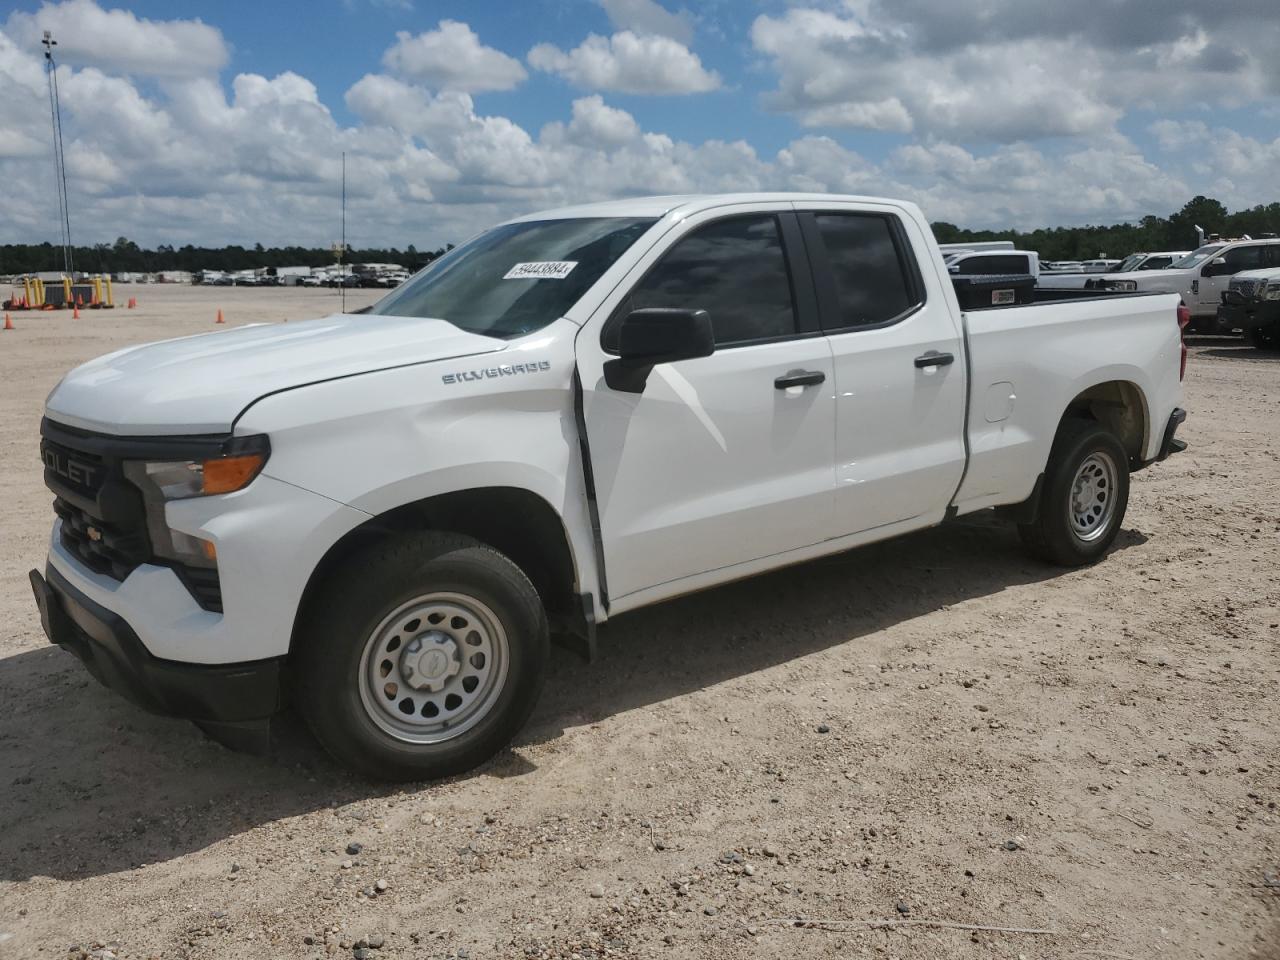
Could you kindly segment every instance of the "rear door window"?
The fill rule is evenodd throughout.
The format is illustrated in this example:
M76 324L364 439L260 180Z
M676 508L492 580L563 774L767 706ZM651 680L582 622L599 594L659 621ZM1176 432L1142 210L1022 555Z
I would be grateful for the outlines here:
M824 328L840 330L884 325L902 317L923 301L922 287L913 254L902 236L895 217L875 214L839 213L815 213L810 222L813 226L806 230L806 242L812 237L820 244L820 251L810 251L815 258L815 267L821 273L824 261L833 288L825 291L828 304L823 316Z

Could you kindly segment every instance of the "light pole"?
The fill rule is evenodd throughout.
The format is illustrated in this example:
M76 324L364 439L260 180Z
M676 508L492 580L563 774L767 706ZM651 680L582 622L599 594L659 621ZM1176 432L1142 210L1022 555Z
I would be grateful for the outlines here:
M44 30L42 43L44 47L49 90L54 150L55 176L60 218L60 227L63 251L63 271L69 278L74 279L74 269L67 189L65 161L60 114L60 101L57 82L56 65L53 54L53 47L57 45L50 31Z

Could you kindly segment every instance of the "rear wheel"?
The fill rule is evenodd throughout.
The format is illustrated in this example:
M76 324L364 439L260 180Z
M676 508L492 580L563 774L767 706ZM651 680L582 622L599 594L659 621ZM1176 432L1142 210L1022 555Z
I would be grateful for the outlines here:
M542 685L549 646L547 621L540 599L524 573L504 555L465 536L428 532L381 543L353 557L331 576L306 616L299 644L294 703L322 744L339 762L380 779L417 780L464 772L485 761L509 742L532 712Z
M1037 518L1033 523L1019 525L1020 536L1030 552L1042 559L1062 566L1079 566L1094 562L1104 555L1116 538L1125 514L1129 490L1128 456L1123 446L1112 433L1092 420L1067 420L1061 427L1050 457L1044 480Z

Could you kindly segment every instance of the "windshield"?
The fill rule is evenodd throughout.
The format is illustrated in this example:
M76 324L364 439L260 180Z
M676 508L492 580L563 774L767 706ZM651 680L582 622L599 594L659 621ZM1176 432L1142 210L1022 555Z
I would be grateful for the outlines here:
M1115 272L1128 272L1136 269L1144 260L1145 254L1133 254L1124 259L1116 269Z
M443 319L467 332L508 339L534 332L561 317L653 223L655 219L628 218L586 218L520 222L497 227L452 250L374 306L369 314Z
M1203 246L1172 264L1172 269L1188 269L1197 267L1217 254L1224 246L1220 244Z

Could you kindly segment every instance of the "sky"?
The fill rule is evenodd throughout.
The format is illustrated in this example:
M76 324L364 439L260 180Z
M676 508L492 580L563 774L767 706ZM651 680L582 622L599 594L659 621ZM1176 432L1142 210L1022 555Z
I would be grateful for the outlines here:
M1118 222L1171 213L1200 193L1237 208L1280 201L1280 0L521 0L315 0L304 2L137 0L119 8L89 0L30 3L0 0L0 243L58 241L57 208L42 30L54 32L73 235L76 244L131 239L141 244L329 245L339 239L342 154L346 154L348 244L435 248L509 217L558 206L629 196L731 191L794 190L890 196L918 202L929 218L980 229Z

